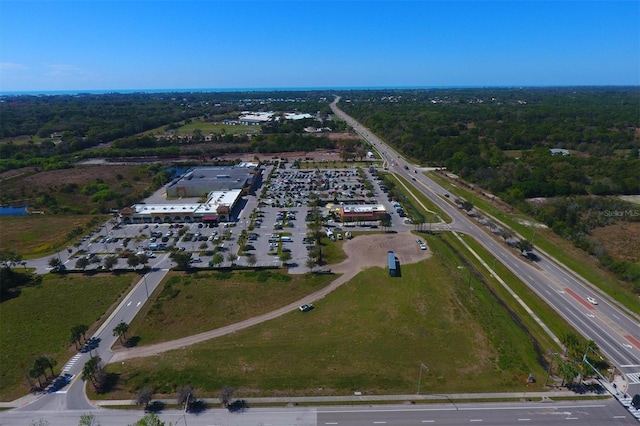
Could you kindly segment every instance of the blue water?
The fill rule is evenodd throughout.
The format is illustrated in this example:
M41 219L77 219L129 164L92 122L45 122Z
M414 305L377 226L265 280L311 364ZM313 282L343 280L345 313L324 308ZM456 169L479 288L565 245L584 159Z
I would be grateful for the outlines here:
M21 216L26 215L28 214L26 208L26 206L20 207L4 206L0 206L0 216Z
M29 95L65 95L88 94L110 94L117 93L121 94L140 93L170 93L235 92L260 92L305 91L316 91L339 90L345 91L352 90L373 90L396 89L420 89L453 88L449 86L377 86L360 87L358 86L336 86L332 87L271 87L249 88L187 88L177 89L173 88L161 89L99 89L77 90L41 90L19 91L0 91L0 96ZM468 86L455 86L461 88Z

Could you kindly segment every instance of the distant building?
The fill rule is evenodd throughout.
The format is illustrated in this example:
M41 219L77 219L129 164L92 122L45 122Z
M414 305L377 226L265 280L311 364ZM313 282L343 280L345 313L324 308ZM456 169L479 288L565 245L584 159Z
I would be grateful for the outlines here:
M556 155L569 156L570 154L570 153L567 149L553 148L549 150L550 151L552 155Z
M387 214L386 208L381 204L374 205L368 204L356 204L352 205L342 205L335 207L338 213L342 222L376 221L383 219Z
M252 112L244 111L240 116L237 121L242 124L249 125L258 125L263 124L267 122L272 121L275 114L274 112Z
M306 113L284 113L284 118L288 120L296 120L313 118L314 117L310 114Z

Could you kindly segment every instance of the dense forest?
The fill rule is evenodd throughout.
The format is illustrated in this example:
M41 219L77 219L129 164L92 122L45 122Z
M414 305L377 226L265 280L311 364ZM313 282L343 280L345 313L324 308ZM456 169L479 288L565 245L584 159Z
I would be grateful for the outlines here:
M340 104L345 111L369 127L405 155L424 165L444 166L469 181L477 183L510 202L516 202L527 198L593 194L640 194L640 88L543 88L537 89L508 89L405 91L358 93ZM551 148L567 150L569 155L552 154Z
M259 111L310 112L326 118L330 112L329 101L334 98L322 92L195 92L191 93L177 93L89 94L42 96L22 95L0 96L0 171L30 166L36 166L46 170L71 167L71 159L76 161L97 155L86 150L104 144L113 144L113 149L102 149L98 155L106 157L137 156L142 155L164 157L170 157L182 154L197 154L199 150L182 147L178 141L164 141L140 135L144 132L162 127L172 129L197 117L210 121L220 120L226 117L237 117L241 111ZM231 152L247 152L250 148L248 138L221 135L203 151L213 155ZM277 127L269 126L270 133L295 133L298 128L290 124L280 123ZM274 143L268 143L265 152L277 151L273 147ZM311 138L303 143L309 147L315 144ZM321 141L318 145L325 145L327 141ZM338 127L344 123L332 123Z

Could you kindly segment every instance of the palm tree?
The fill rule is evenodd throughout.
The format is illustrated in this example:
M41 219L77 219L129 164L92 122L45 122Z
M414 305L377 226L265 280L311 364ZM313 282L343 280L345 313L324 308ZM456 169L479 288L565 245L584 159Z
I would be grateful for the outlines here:
M100 366L101 358L96 356L90 358L90 360L86 362L83 368L81 379L84 381L90 380L95 387L97 385L96 380L96 376L100 370Z
M573 356L576 349L579 344L579 338L575 333L571 332L566 332L561 335L561 341L565 347L565 358L571 350Z
M113 336L117 336L122 344L122 340L123 336L126 340L126 333L128 330L129 324L123 321L122 320L113 330Z
M53 357L49 355L46 355L41 357L42 359L41 363L42 362L45 367L45 368L49 368L51 372L51 376L54 376L54 372L53 369L57 364L57 360L53 358Z
M579 370L577 366L570 362L561 362L559 365L558 371L560 375L563 379L561 386L565 386L565 381L571 383L572 383L575 377L579 374Z
M40 388L42 387L42 383L40 379L40 377L42 374L42 372L39 366L35 365L33 365L29 371L28 375L32 378L38 379L37 380Z

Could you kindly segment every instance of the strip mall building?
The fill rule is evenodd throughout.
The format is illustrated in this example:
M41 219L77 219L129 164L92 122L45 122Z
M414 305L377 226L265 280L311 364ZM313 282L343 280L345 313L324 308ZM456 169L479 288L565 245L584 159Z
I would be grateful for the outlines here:
M205 222L203 223L232 221L234 209L244 194L251 193L261 182L261 171L256 163L242 163L231 167L199 167L190 169L185 173L175 179L165 187L166 191L167 202L154 204L140 203L120 210L120 223L125 224L144 223ZM206 201L187 201L188 198L197 199Z

